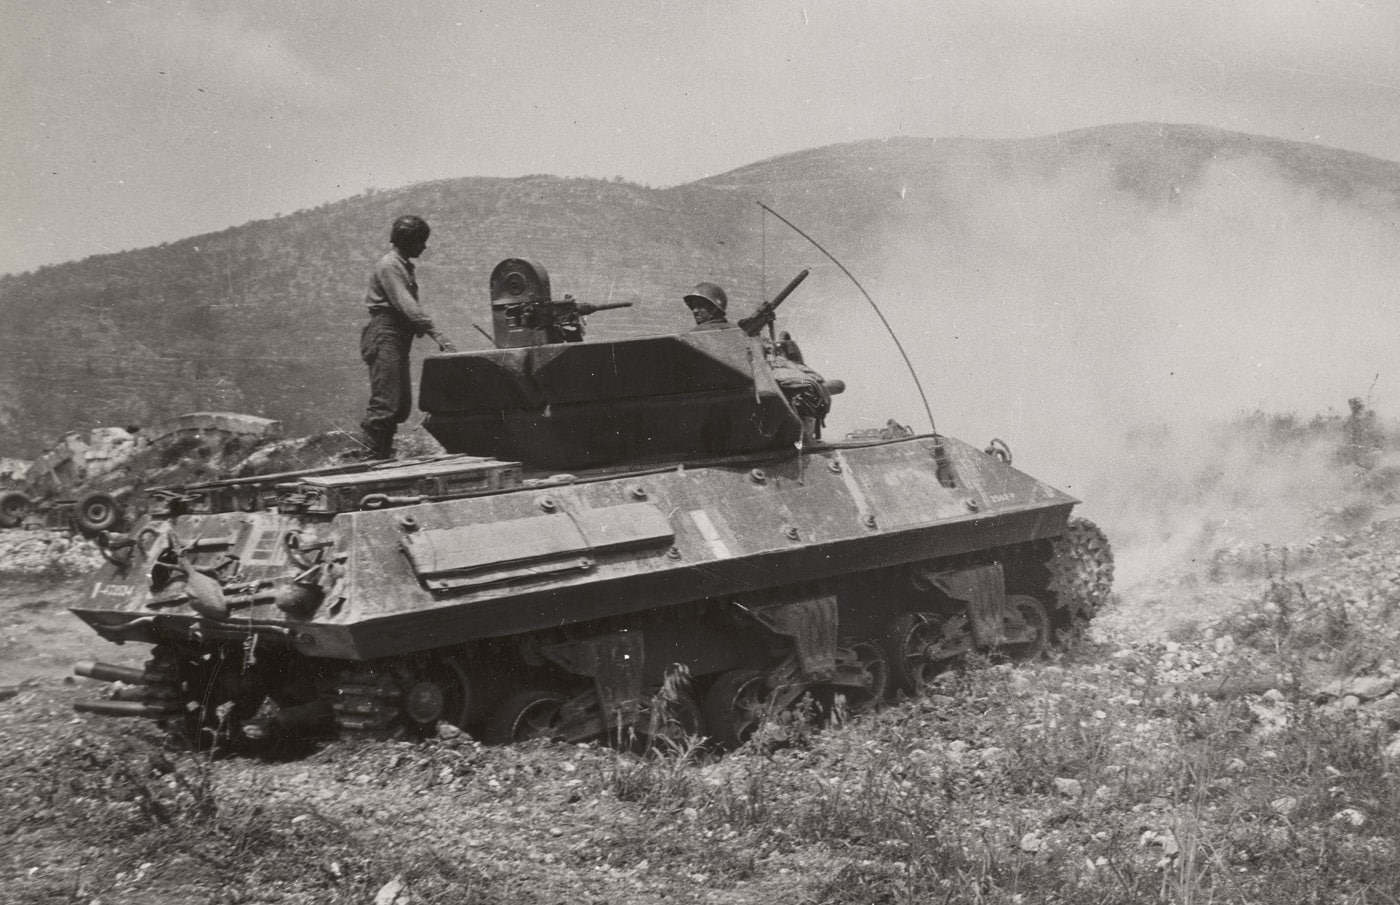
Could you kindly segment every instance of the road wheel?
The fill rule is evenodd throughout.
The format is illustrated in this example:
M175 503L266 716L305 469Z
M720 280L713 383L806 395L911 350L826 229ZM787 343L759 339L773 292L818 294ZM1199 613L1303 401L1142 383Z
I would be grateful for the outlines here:
M405 689L403 697L403 715L408 725L419 734L432 733L440 720L462 728L481 719L478 691L459 661L454 656L434 656L423 668L413 670L400 680Z
M82 497L76 505L75 517L81 532L90 537L115 527L121 518L121 508L113 496L102 492L93 492Z
M961 617L945 617L932 613L903 614L895 618L886 633L884 644L887 653L891 676L896 687L918 696L928 693L936 677L955 661L957 655L946 653L960 648L961 633L966 631L966 620Z
M852 644L850 648L855 655L865 675L866 684L864 689L844 688L848 713L855 714L870 712L883 703L891 687L891 666L889 657L884 647L874 640L863 640Z
M28 495L20 491L11 491L0 494L0 528L18 528L33 508L33 501Z
M1041 603L1033 597L1020 595L1009 595L1006 599L1008 614L1004 621L1006 633L1021 636L1030 635L1026 640L1003 645L1000 651L1012 660L1020 662L1027 662L1038 658L1044 654L1048 645L1050 630L1047 615Z
M716 742L726 749L738 748L758 729L767 714L768 691L765 673L757 670L736 669L725 673L717 678L705 697L703 709L707 730Z
M519 692L507 698L498 705L487 720L483 733L483 740L489 744L510 744L532 739L552 737L560 721L561 711L566 699L563 694L550 690L532 689Z

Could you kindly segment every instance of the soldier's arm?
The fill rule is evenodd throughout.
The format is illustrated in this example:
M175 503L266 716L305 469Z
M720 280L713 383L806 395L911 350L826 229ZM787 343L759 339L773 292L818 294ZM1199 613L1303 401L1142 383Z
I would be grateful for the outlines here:
M455 347L438 331L432 319L423 309L410 290L407 270L402 263L395 260L387 260L380 265L378 276L390 304L402 314L412 325L416 335L421 336L426 335L432 337L444 351L455 351Z

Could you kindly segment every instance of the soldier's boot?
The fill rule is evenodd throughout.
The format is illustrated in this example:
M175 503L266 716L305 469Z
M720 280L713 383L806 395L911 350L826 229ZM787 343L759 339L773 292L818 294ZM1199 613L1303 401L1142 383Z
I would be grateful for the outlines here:
M375 449L374 458L381 460L388 460L394 458L394 440L395 432L391 429L383 432L380 436L380 441Z
M358 457L370 460L381 460L393 458L393 446L394 432L386 431L380 428L362 426L362 432L361 442L363 447Z

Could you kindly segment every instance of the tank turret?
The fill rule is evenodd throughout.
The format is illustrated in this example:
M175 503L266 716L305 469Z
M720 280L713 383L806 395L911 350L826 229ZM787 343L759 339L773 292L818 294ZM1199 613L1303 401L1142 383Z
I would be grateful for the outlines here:
M497 265L490 282L498 349L431 356L424 362L418 407L428 415L423 426L448 452L512 459L543 468L564 469L778 450L819 433L816 423L830 405L830 395L845 388L841 381L828 381L784 352L797 349L789 336L777 343L761 338L761 329L772 324L775 310L808 273L804 270L780 294L734 328L580 344L581 334L550 319L566 302L548 302L549 280L544 268L516 258Z

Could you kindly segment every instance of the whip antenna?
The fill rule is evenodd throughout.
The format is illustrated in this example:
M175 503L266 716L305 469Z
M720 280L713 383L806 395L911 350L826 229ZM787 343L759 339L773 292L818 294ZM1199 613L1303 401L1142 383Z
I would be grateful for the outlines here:
M772 215L805 239L832 262L849 278L872 308L894 343L904 361L918 392L930 424L930 431L937 433L929 401L910 359L891 326L870 295L851 272L816 240L779 213L761 201L756 202L763 210Z

